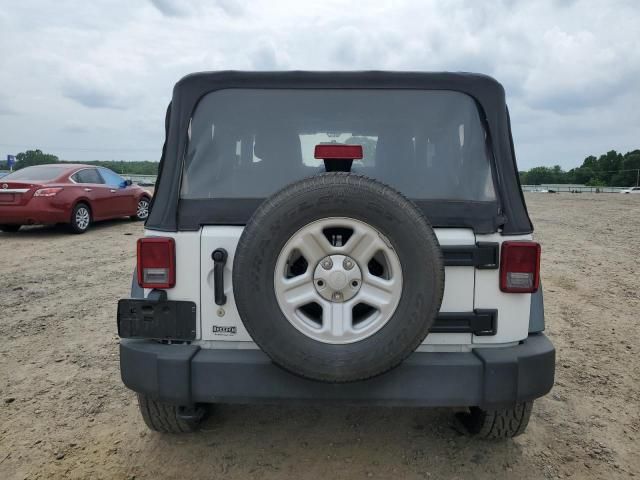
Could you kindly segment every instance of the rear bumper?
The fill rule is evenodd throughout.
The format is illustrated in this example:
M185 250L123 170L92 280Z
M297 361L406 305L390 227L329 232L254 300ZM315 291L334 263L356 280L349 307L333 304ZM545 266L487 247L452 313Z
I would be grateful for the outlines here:
M4 206L0 205L0 224L18 224L22 225L41 224L68 223L70 220L70 214L69 210L61 206L52 205L48 198L33 198L25 205L10 205Z
M269 403L309 401L398 406L501 406L534 399L546 394L553 386L555 366L555 349L544 334L532 334L517 346L502 348L480 348L467 353L415 352L398 367L383 375L364 381L341 384L324 383L302 378L288 372L273 364L265 354L258 350L210 350L191 345L168 345L146 340L120 340L120 361L122 380L128 388L154 397L166 402L182 405L197 403Z

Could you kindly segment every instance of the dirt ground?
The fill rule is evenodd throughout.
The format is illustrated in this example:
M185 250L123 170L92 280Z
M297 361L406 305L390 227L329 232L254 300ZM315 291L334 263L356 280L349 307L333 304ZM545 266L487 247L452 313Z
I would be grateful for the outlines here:
M167 437L147 431L139 415L134 395L123 386L119 377L115 315L116 299L128 295L136 238L143 232L140 224L124 220L98 225L80 237L55 228L33 227L14 234L0 234L0 338L5 339L0 345L0 479L73 478L155 479L160 478L290 478L294 479L375 478L435 479L566 478L591 479L640 477L640 261L640 196L569 194L530 194L527 199L538 239L543 244L543 275L548 331L558 350L557 382L551 394L536 402L528 432L512 441L483 442L460 435L447 409L398 409L324 406L218 406L199 434Z

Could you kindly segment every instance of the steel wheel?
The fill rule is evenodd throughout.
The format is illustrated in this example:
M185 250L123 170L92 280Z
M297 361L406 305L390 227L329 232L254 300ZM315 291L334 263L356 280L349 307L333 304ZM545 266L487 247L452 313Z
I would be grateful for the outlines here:
M388 239L372 226L356 219L335 217L314 221L296 232L284 246L277 259L274 280L275 295L282 312L290 323L303 334L317 341L330 344L344 344L358 342L376 333L390 320L398 305L402 292L402 268L397 254Z

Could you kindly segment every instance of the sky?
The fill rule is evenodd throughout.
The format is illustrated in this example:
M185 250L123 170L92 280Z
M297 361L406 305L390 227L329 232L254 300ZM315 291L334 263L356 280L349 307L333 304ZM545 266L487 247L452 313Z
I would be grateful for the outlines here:
M188 73L206 70L369 70L468 71L489 74L505 85L519 169L558 164L567 169L580 165L587 155L600 155L611 149L623 152L640 148L640 2L633 0L589 1L585 0L493 1L453 0L427 1L324 0L320 1L236 0L59 0L55 2L2 0L0 10L0 158L35 147L66 160L159 160L164 136L164 116L174 83Z

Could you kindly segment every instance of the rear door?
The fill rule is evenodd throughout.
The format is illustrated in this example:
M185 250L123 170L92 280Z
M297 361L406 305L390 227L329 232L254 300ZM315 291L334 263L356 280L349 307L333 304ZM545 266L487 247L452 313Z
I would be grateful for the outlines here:
M81 188L77 195L87 197L91 203L92 215L94 219L102 219L114 217L114 209L111 203L111 195L110 188L105 184L103 179L96 168L86 168L76 172L71 176L71 180L77 184Z

